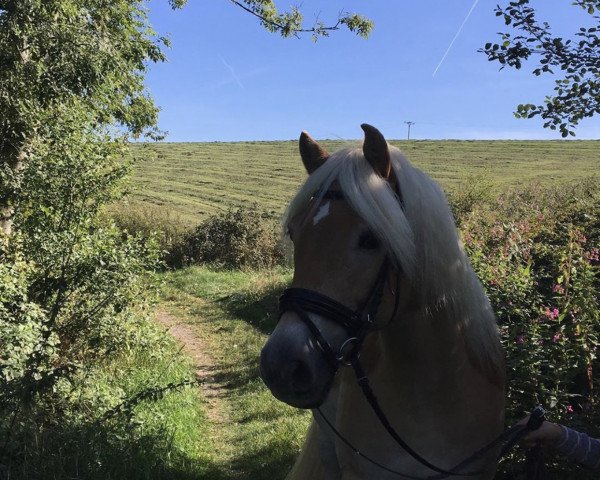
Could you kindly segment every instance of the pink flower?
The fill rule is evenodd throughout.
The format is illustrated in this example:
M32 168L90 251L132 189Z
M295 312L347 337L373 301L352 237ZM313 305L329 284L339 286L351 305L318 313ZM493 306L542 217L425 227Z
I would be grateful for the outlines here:
M521 335L517 335L516 339L516 343L519 344L524 344L525 342L525 340L524 335L520 334Z
M556 284L555 286L554 284L552 291L555 293L564 294L565 291L562 285L558 284Z
M464 239L465 243L469 246L472 246L474 242L473 243L473 238L471 234L468 232L467 231L464 235Z
M561 334L557 333L552 337L552 341L555 343L560 339L560 335Z
M596 247L589 252L587 254L588 259L591 261L598 261L600 258L600 253L598 249Z
M547 317L551 319L554 319L558 318L559 314L559 310L556 308L555 308L551 310L550 309L549 307L546 307L544 314Z
M585 244L587 241L587 237L584 235L580 233L577 236L576 241L581 244Z
M571 405L567 405L566 410L567 413L573 413L573 411L574 411L572 406Z

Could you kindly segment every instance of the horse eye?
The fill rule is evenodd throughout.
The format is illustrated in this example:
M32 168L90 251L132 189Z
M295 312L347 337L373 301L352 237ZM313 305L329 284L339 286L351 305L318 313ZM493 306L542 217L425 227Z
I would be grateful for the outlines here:
M360 235L358 245L359 248L369 250L374 250L379 248L380 243L376 236L370 231L365 231Z

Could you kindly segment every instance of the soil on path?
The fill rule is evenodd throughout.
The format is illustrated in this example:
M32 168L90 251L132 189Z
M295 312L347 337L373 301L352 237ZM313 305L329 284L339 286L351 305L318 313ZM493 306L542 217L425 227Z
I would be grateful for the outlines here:
M173 336L182 347L183 351L192 359L196 376L200 381L200 388L203 400L207 403L206 415L212 425L217 426L226 424L228 420L227 412L223 404L226 391L225 385L217 380L217 367L212 357L208 354L201 341L195 333L193 328L182 322L175 316L160 307L155 314L156 321L166 329L169 334Z

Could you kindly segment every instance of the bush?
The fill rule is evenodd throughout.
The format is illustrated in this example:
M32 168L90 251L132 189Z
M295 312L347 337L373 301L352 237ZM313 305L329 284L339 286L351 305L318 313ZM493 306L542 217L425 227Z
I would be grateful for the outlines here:
M40 397L25 407L16 408L0 421L0 479L31 480L79 478L111 480L122 479L144 479L213 478L210 473L210 445L197 392L184 386L194 386L192 370L179 352L179 347L154 325L138 316L137 322L130 322L129 348L112 354L106 359L90 363L70 377L69 381L60 380L53 386L54 394ZM132 342L133 335L140 337ZM144 396L143 400L130 401Z
M43 470L44 461L63 454L65 445L43 441L63 426L84 431L112 401L120 396L118 388L108 388L97 395L88 395L89 389L94 387L102 370L111 360L135 350L139 352L155 350L157 345L148 345L143 335L144 273L156 266L157 253L154 242L125 234L99 216L102 206L118 198L120 181L128 171L119 142L105 141L97 132L83 128L86 119L71 115L59 123L44 123L40 128L40 136L23 171L18 209L14 217L14 232L9 238L0 238L0 477L5 466L8 478L17 478L34 455L40 457L37 474L24 474L19 478L47 478ZM119 427L107 433L107 442L118 442Z
M500 196L496 202L473 206L458 219L464 243L474 267L488 294L497 315L507 362L507 423L512 424L522 417L525 411L540 403L550 410L550 417L559 422L577 427L584 425L583 429L591 435L600 436L600 429L594 409L600 399L598 392L598 347L600 343L600 278L599 269L600 223L600 187L594 179L558 189L535 186ZM579 467L561 465L562 478ZM506 466L502 478L515 478L515 472Z
M230 208L225 212L212 216L200 224L197 228L187 239L187 250L190 263L207 263L222 268L270 268L283 263L285 257L279 233L280 227L275 217L272 213L261 211L257 204L246 207Z
M186 250L186 239L190 233L190 229L181 217L170 207L140 203L138 204L118 203L108 208L106 213L126 235L133 235L156 242L162 262L168 267L177 268L183 267L187 263Z
M452 211L458 223L475 209L480 208L490 203L494 200L493 189L493 183L491 179L484 174L470 176L461 184L460 188L451 191L448 196Z

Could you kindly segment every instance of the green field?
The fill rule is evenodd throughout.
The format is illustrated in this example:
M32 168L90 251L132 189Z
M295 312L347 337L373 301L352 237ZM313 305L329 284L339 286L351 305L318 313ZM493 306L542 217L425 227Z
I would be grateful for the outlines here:
M297 141L276 142L200 143L166 143L134 145L133 150L136 163L129 200L132 204L147 203L154 205L165 205L174 210L188 224L196 224L205 217L229 206L256 202L264 208L280 213L306 175L299 159ZM391 141L417 166L432 176L447 190L451 191L472 176L484 176L500 191L507 187L538 181L544 183L560 183L589 176L598 171L600 163L600 141ZM322 141L323 145L331 151L347 145L356 145L356 141Z
M204 396L203 389L199 390L198 418L188 431L181 422L173 421L168 427L175 440L173 451L183 450L178 465L166 465L172 472L175 466L189 474L189 478L278 480L284 477L300 448L309 417L306 413L291 408L277 401L264 386L258 374L258 353L276 322L277 297L290 280L290 270L260 271L218 271L205 265L159 273L155 278L160 294L160 308L188 327L205 355L212 358L214 379L201 378L205 383L219 392L213 405ZM148 204L175 211L187 225L194 225L207 216L231 205L242 205L254 201L264 208L280 213L305 177L295 142L256 142L252 143L155 144L134 145L134 153L137 159L129 202L133 204ZM547 185L558 185L594 175L600 162L600 142L516 142L417 141L413 142L395 142L413 162L438 180L447 191L454 191L474 177L483 177L495 192L535 182ZM323 142L330 151L342 147L345 142ZM511 473L513 459L503 468ZM167 478L159 471L153 478ZM210 415L216 409L222 416Z

